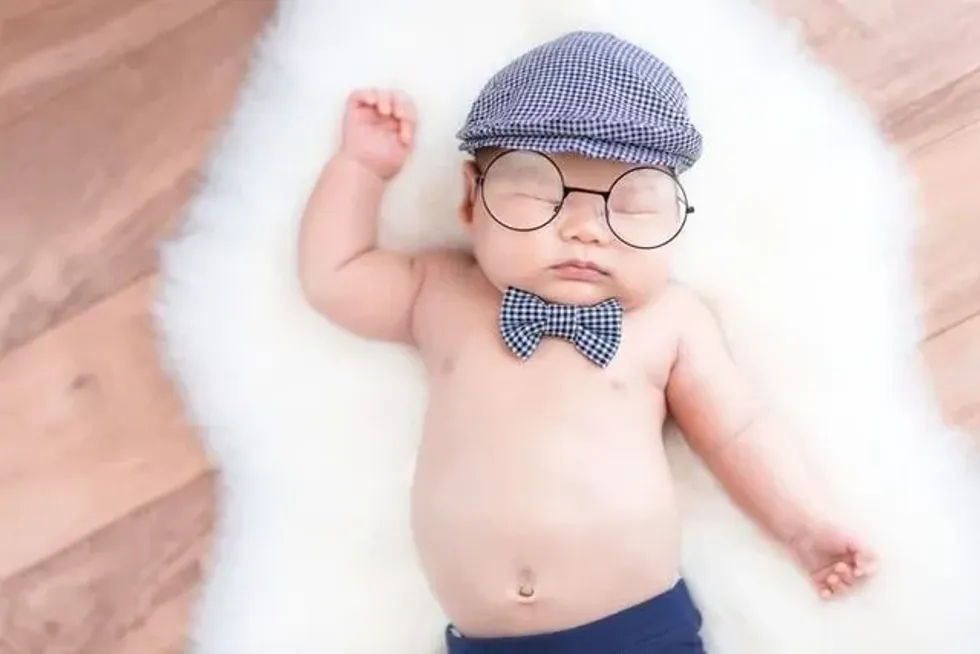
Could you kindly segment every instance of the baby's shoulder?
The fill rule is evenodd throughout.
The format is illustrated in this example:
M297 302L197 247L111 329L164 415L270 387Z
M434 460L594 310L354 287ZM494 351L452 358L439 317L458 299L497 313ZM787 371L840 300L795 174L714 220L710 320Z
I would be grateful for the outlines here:
M441 248L424 251L416 255L415 260L418 265L422 266L426 281L443 282L463 277L471 272L476 263L472 253L463 249Z
M663 289L657 297L638 314L642 319L652 321L662 326L681 324L688 321L703 319L708 309L702 297L692 289L679 283L671 283Z
M656 299L637 316L638 327L645 333L659 335L661 340L673 349L685 342L691 343L703 340L717 329L717 323L715 315L704 298L695 289L675 283L666 287Z
M455 347L460 337L472 332L473 322L480 314L479 305L472 292L479 270L472 254L464 250L443 249L426 252L418 256L416 260L424 269L422 286L414 306L413 319L416 342L424 357L433 361L439 360Z
M448 308L446 303L457 303L463 299L478 266L471 252L461 249L444 248L425 251L415 256L416 265L422 268L422 286L416 303L417 313L432 312L443 314Z
M720 322L708 299L695 289L679 284L672 286L666 296L665 308L671 317L679 344L689 349L714 348L723 340Z
M667 287L663 298L666 302L666 309L675 316L682 319L703 319L710 316L711 312L707 305L705 298L692 288L679 283L672 283Z

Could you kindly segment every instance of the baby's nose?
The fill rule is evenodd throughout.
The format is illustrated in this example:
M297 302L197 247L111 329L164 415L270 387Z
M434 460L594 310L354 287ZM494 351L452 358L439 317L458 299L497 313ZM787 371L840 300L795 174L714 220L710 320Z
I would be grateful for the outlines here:
M566 199L559 217L559 234L565 240L576 240L589 243L604 244L608 241L609 235L605 219L605 203L600 196L577 197L573 194Z

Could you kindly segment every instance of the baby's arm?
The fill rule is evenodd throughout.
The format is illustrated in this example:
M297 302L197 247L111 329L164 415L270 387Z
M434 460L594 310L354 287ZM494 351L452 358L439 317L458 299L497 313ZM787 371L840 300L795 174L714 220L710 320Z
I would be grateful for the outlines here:
M840 592L871 571L870 557L859 544L834 525L835 519L825 491L820 486L798 449L799 439L756 390L731 359L714 316L693 294L679 292L677 296L678 313L682 325L676 361L666 389L671 413L690 443L736 503L773 536L792 551L808 571L824 597Z
M338 325L366 338L412 343L412 313L424 276L425 258L377 249L376 244L377 221L380 203L388 181L400 170L411 151L415 128L414 110L406 97L391 91L372 91L355 92L349 98L344 119L341 145L325 166L303 216L299 247L299 276L304 294L312 306Z

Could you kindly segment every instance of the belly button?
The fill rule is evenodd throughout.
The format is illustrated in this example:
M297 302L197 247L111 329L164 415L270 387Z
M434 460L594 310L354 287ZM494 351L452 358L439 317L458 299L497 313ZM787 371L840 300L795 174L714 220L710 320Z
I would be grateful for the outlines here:
M529 600L535 595L534 576L532 572L528 569L525 569L520 572L518 579L518 596L524 600Z

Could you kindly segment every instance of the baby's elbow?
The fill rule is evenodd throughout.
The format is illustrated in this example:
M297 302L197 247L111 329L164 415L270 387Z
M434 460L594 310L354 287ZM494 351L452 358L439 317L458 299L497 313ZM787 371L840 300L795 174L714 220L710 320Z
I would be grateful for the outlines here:
M312 279L301 283L302 295L306 303L320 316L333 325L358 336L372 339L377 338L369 317L365 315L367 307L354 301L350 293L334 280Z
M337 311L337 296L336 287L330 275L326 274L321 270L317 270L315 266L306 265L301 261L298 272L299 285L302 298L308 305L321 314L330 317Z

